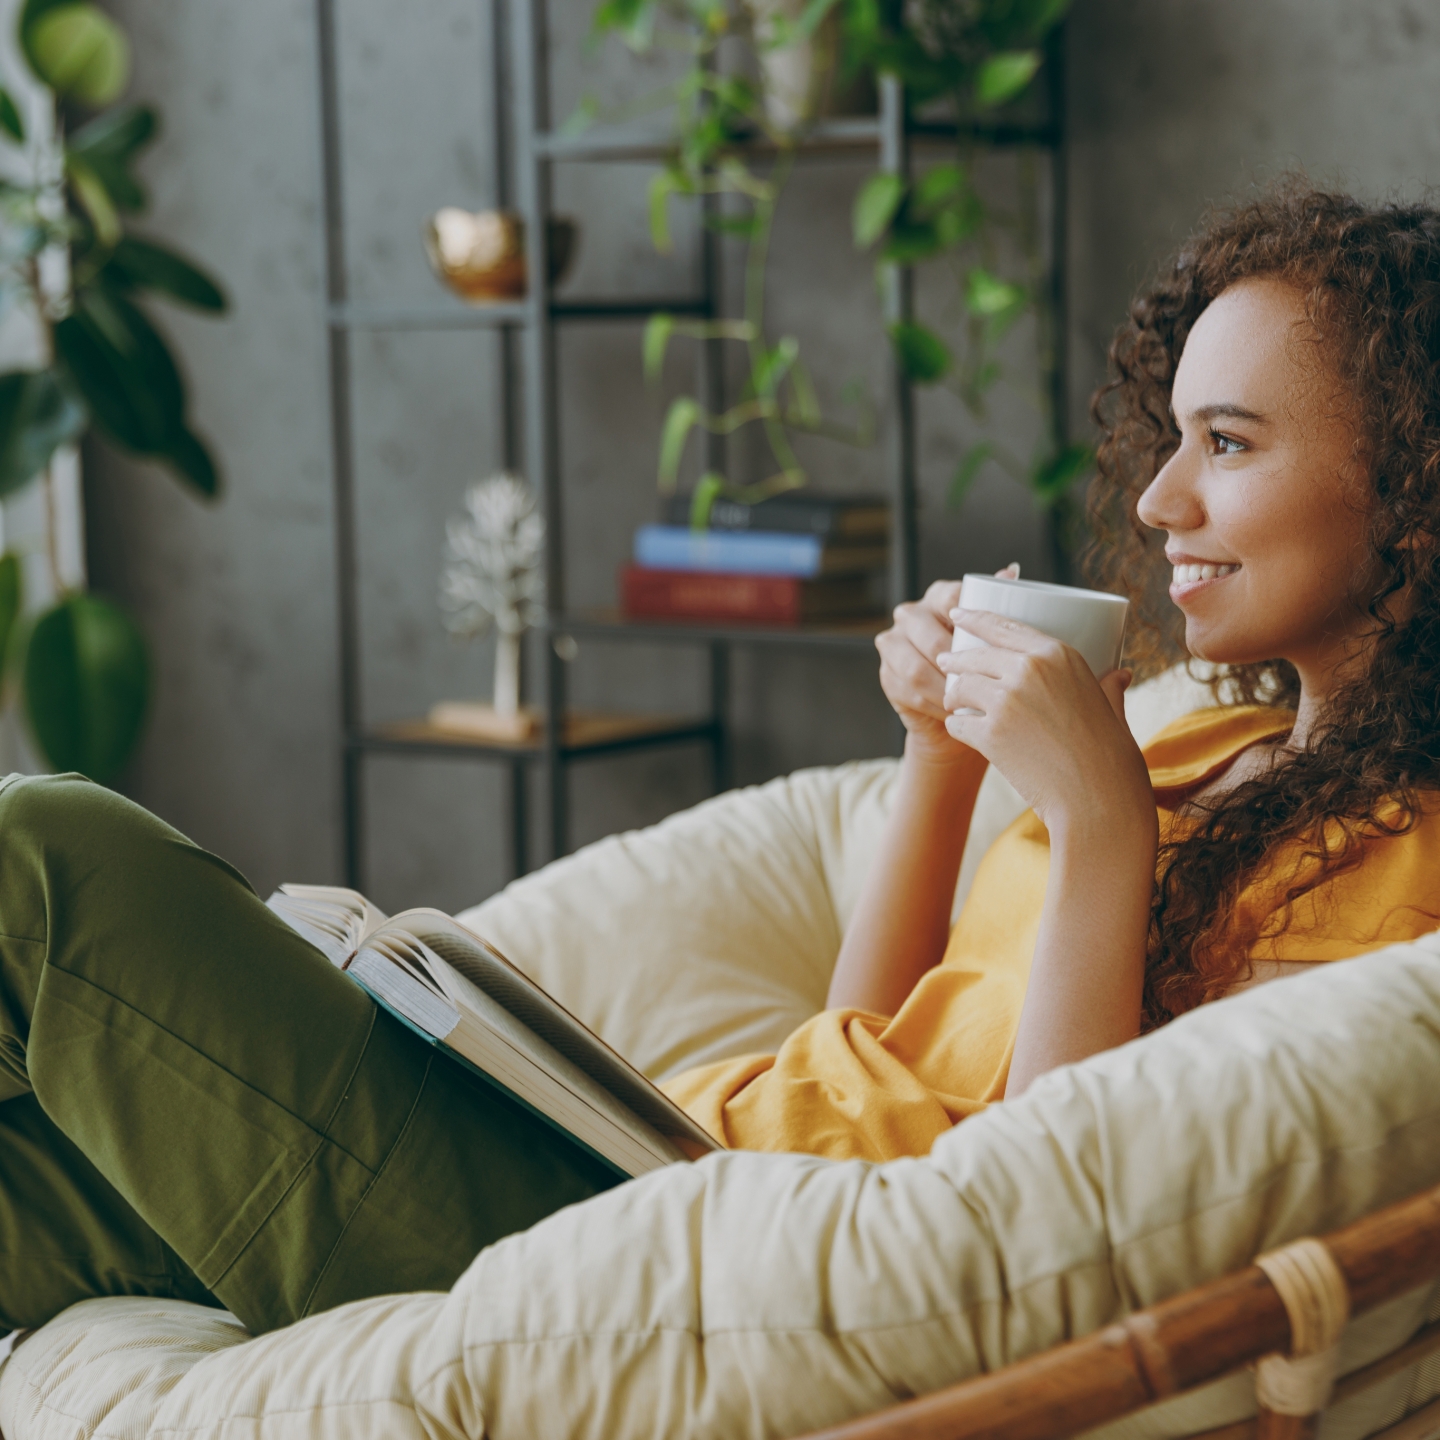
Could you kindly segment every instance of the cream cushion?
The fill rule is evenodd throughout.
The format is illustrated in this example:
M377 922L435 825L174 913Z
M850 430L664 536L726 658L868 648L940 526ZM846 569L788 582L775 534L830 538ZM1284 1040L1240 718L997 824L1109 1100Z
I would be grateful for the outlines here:
M567 1210L482 1252L450 1294L387 1297L353 1304L251 1341L225 1316L181 1303L99 1299L71 1308L19 1346L0 1377L0 1424L9 1440L180 1440L310 1440L491 1435L500 1440L780 1437L802 1433L998 1366L1245 1263L1258 1251L1335 1226L1440 1179L1440 942L1433 937L1241 993L1186 1017L1162 1032L1047 1076L1019 1101L989 1110L944 1135L929 1157L877 1166L738 1152L671 1168ZM1110 1430L1113 1437L1181 1434L1238 1418L1253 1406L1253 1379L1243 1374ZM1347 1370L1399 1344L1435 1306L1433 1285L1354 1323L1342 1351ZM1331 1413L1323 1440L1360 1436L1427 1395L1413 1370Z

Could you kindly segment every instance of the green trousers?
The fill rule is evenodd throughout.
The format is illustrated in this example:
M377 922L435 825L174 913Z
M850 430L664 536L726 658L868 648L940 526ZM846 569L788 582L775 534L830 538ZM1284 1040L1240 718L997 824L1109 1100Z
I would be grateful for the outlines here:
M453 1063L391 1017L263 905L240 874L127 800L76 776L0 780L0 1328L33 1328L81 1298L120 1295L168 1296L225 1306L257 1333L365 1295L449 1287L484 1245L615 1183L611 1173L507 1097Z

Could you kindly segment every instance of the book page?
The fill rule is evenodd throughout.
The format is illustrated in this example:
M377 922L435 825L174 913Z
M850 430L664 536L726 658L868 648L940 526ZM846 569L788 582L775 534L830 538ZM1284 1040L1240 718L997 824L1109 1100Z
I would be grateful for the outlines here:
M663 1136L702 1151L721 1149L717 1142L637 1070L489 944L440 911L421 909L403 912L386 923L413 935L460 975L492 999L555 1052L627 1107L636 1117ZM446 987L453 1000L460 999Z

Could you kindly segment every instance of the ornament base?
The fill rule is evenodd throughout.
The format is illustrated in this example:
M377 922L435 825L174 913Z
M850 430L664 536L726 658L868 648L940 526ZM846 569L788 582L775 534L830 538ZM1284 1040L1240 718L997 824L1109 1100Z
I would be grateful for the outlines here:
M432 707L428 716L429 723L436 728L460 735L502 741L518 742L530 739L539 734L543 726L543 713L535 707L524 707L512 713L500 713L491 704L477 701L442 701Z

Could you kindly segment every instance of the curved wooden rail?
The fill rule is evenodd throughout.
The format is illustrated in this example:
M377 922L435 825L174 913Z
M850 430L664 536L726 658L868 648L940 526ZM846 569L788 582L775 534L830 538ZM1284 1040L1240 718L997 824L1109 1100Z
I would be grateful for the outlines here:
M1290 1324L1282 1300L1263 1271L1253 1266L1132 1314L1121 1322L1000 1370L812 1435L807 1440L1038 1440L1061 1440L1221 1377L1268 1354L1289 1352ZM1440 1186L1356 1222L1324 1238L1347 1281L1354 1316L1440 1277ZM1369 1368L1377 1381L1397 1369L1383 1360ZM1420 1336L1405 1347L1419 1351ZM1304 1422L1293 1427L1296 1436L1305 1432Z

